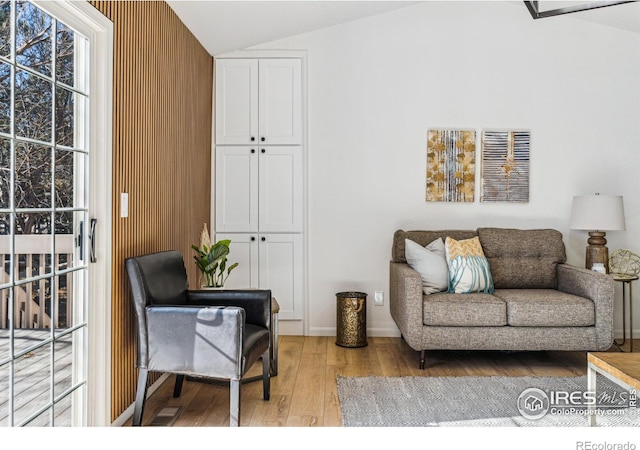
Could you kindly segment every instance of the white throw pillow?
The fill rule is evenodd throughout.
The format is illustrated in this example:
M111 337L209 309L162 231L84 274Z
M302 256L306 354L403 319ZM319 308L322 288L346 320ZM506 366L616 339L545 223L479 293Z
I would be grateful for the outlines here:
M449 278L445 252L445 247L443 239L439 238L424 247L409 239L405 239L405 257L410 267L420 274L422 281L424 294L430 294L445 291L448 289Z

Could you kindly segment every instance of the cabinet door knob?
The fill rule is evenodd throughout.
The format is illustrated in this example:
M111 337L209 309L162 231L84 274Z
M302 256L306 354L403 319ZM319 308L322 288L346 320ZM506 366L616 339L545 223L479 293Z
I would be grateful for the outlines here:
M250 151L252 154L255 153L255 149L251 149Z
M263 142L267 140L266 139L265 137L261 137L261 141Z
M266 153L266 150L265 149L261 149L261 153Z
M263 241L266 241L266 237L262 237L261 240L261 241L265 242Z
M253 236L249 239L251 239L251 241L255 241L256 238Z
M252 136L250 139L252 143L253 142L255 141L255 137Z

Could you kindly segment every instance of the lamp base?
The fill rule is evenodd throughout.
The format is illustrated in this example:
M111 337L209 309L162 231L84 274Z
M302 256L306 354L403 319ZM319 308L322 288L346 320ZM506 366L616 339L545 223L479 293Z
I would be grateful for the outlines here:
M602 263L606 269L606 273L609 273L608 254L608 249L606 246L605 232L593 231L595 232L589 232L588 245L586 248L586 252L585 267L590 270L592 269L594 263Z

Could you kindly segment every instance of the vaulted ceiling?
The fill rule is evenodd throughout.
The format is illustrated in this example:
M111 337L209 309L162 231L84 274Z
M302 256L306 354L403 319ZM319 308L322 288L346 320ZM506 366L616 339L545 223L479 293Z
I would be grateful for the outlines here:
M275 1L265 0L261 1L175 0L167 0L170 6L211 55L215 56L295 35L308 32L413 5L421 1L329 1L313 0ZM640 1L537 20L584 20L633 32L640 33ZM588 3L583 1L538 1L539 11ZM516 7L526 8L524 1L509 1Z

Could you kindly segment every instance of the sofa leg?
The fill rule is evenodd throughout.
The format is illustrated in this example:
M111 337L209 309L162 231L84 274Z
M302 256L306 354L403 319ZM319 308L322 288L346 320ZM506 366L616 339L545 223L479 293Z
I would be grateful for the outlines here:
M420 370L424 370L425 366L426 352L426 350L422 350L421 352L420 350L420 359L419 366Z

